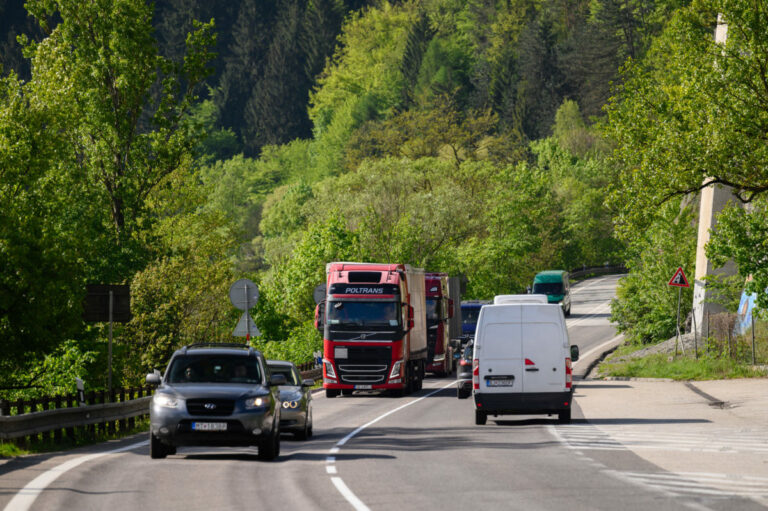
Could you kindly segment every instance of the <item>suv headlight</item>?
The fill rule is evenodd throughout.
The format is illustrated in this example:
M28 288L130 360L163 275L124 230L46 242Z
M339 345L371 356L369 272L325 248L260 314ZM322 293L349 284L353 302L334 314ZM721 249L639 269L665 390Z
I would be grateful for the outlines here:
M245 409L253 409L262 408L266 407L269 403L268 396L259 396L257 397L249 398L245 400Z
M180 401L177 397L165 394L155 394L153 398L154 403L160 407L171 408L180 408Z

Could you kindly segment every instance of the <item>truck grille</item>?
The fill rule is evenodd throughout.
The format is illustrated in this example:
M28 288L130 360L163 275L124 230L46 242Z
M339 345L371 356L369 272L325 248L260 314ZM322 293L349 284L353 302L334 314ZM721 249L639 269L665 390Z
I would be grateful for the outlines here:
M339 370L341 382L349 384L374 384L385 383L391 363L391 347L387 346L383 347L374 347L350 346L348 349L348 357L345 359L336 359L336 365Z
M189 414L200 416L222 416L231 415L234 410L234 401L225 399L189 399L187 402L187 410Z

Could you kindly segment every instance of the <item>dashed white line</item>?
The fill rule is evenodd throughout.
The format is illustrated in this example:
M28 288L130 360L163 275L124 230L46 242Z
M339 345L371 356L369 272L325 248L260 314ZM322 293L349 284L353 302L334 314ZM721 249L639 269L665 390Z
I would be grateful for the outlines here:
M329 450L329 454L335 454L339 452L340 447L344 445L355 436L368 427L390 415L404 408L414 404L443 390L456 384L454 381L429 393L419 398L404 404L372 420L356 429L337 442L335 446ZM331 477L333 484L344 498L358 511L368 511L369 509L346 485L340 477ZM329 474L336 473L336 466L329 463L335 462L335 457L328 456L325 460L330 464L326 465L326 470Z

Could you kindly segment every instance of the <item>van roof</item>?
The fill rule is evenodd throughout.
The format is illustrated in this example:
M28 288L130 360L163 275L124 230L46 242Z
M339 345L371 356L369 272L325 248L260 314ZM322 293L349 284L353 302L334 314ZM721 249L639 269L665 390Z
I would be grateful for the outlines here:
M568 272L561 270L546 270L538 273L534 278L534 282L544 283L545 282L561 282Z
M530 303L538 303L543 304L548 303L548 299L547 295L541 294L517 294L515 295L498 295L494 297L494 304Z

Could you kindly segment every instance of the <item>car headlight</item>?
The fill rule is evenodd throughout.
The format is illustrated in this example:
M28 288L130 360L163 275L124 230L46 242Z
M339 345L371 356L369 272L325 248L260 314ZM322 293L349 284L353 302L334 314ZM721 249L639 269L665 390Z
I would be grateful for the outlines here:
M299 401L295 400L287 400L282 402L282 407L286 409L294 409L298 407L299 405Z
M261 396L257 397L249 398L245 400L245 409L251 409L262 408L267 406L269 402L268 398L265 396Z
M160 407L171 408L180 408L180 401L177 397L165 394L155 394L153 398L154 403Z

